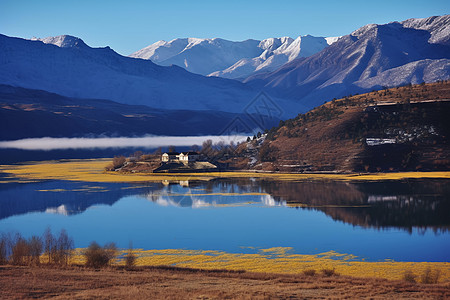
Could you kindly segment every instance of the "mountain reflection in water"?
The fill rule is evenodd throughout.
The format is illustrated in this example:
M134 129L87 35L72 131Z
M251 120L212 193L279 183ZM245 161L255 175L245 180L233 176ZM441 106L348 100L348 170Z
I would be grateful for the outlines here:
M290 207L300 209L321 211L334 220L360 226L380 229L394 227L411 232L413 228L424 230L430 229L435 232L448 231L450 224L450 186L447 180L418 180L356 183L323 181L304 182L246 178L240 179L229 179L224 178L207 181L180 181L142 184L138 185L113 183L94 183L59 181L49 181L30 183L4 183L0 185L0 219L31 212L55 213L65 215L80 214L91 206L102 204L111 205L126 196L137 195L162 206L188 207L197 209L249 205Z

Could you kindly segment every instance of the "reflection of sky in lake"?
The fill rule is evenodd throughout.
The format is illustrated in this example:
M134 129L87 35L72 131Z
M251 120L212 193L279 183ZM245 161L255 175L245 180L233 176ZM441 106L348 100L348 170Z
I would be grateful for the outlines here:
M120 247L126 248L131 240L135 248L154 249L181 248L188 249L222 250L234 253L252 251L241 247L269 248L274 247L293 247L295 253L314 254L332 250L342 253L350 253L369 260L390 259L402 261L450 261L450 241L448 231L420 230L413 226L412 233L400 227L390 226L375 227L360 226L360 220L355 218L374 217L381 218L376 222L392 222L385 219L386 211L399 210L402 214L403 200L386 195L377 201L378 186L369 186L370 195L348 184L336 185L322 185L307 183L285 183L273 186L273 182L265 183L249 180L239 182L227 180L219 180L215 182L201 183L177 182L176 184L158 183L141 186L133 186L122 184L102 184L98 187L85 183L49 182L17 185L7 189L0 189L0 209L8 208L16 202L30 205L29 210L21 208L15 213L13 207L0 221L0 232L15 230L27 236L34 234L41 235L48 225L55 233L64 227L74 239L77 247L86 247L93 239L102 244L113 240ZM426 212L427 220L435 216L434 207L447 208L437 196L430 200L420 200L414 210L434 208ZM307 200L318 207L298 208L289 207L284 199L299 199L305 204ZM343 206L351 198L351 205L361 202L361 207ZM402 184L401 191L405 196L409 193ZM59 188L64 188L64 192L55 192ZM420 194L415 186L415 197ZM386 194L385 185L380 193ZM326 200L328 193L333 199ZM101 187L103 192L95 192ZM324 193L328 189L333 192Z

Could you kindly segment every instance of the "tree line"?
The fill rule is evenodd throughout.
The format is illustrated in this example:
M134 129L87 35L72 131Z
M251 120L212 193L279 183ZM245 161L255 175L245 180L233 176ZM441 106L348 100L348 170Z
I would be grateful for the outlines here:
M48 226L41 236L34 235L27 239L17 232L2 233L0 236L0 265L10 264L15 265L40 265L44 263L51 265L61 266L68 265L72 256L74 255L74 243L73 238L69 236L66 230L62 229L58 234L54 235ZM85 266L96 268L100 268L108 266L117 258L119 253L118 249L114 243L108 243L101 247L97 242L93 241L82 253L85 258ZM136 261L136 257L133 253L131 243L128 252L124 257L126 267L133 267Z

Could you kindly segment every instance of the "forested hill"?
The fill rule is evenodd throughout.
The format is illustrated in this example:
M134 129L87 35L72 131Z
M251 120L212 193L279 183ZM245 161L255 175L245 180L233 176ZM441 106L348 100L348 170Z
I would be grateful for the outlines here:
M295 118L280 122L279 126L271 129L263 142L255 140L247 144L247 148L257 147L259 151L257 156L258 160L251 168L278 171L299 172L318 171L391 171L414 170L450 170L450 149L449 145L450 127L450 81L443 81L435 83L405 86L381 90L359 95L350 95L341 99L336 99Z

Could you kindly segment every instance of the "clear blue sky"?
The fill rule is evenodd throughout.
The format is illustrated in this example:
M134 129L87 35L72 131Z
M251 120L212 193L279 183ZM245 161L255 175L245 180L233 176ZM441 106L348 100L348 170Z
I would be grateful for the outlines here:
M67 34L82 38L89 45L95 47L109 46L121 54L127 55L159 40L169 40L180 37L191 37L206 38L219 37L232 40L261 39L271 37L290 36L294 38L300 35L310 34L316 36L338 36L347 34L368 23L387 23L393 21L400 21L410 18L419 18L450 13L450 0L347 0L298 1L231 0L221 1L207 0L197 1L161 0L157 1L133 0L126 1L72 0L0 0L0 33L24 38L53 36Z

